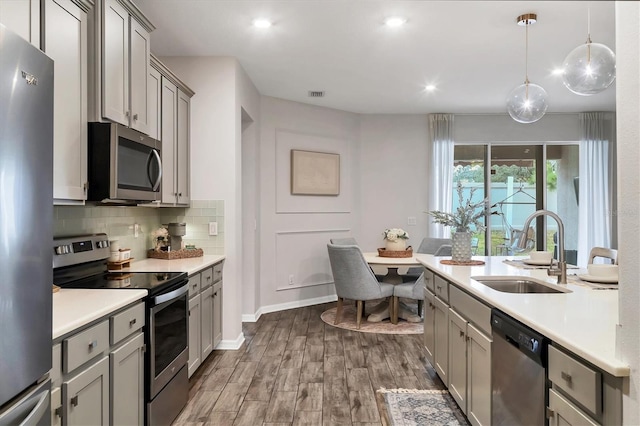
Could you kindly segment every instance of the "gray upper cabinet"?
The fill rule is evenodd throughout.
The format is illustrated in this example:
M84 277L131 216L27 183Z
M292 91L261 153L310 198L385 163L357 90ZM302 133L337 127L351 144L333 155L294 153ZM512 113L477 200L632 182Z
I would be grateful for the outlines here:
M157 140L161 140L161 111L160 107L161 97L161 75L159 71L152 67L150 67L149 72L147 88L147 107L149 136Z
M54 158L53 195L55 204L65 204L82 203L86 200L87 180L87 52L87 14L93 5L93 0L43 0L42 5L42 48L46 54L54 60Z
M0 22L8 28L32 44L39 48L40 46L40 0L0 0Z
M150 49L150 34L155 28L131 1L125 0L98 0L90 19L91 28L89 34L91 48L90 67L90 90L89 113L90 121L101 121L105 119L119 123L147 134L149 130L148 97L148 84Z
M151 69L155 70L160 73L161 78L160 87L161 94L159 103L160 125L160 139L162 143L161 153L163 166L162 195L162 205L168 206L179 205L189 206L190 200L190 99L195 93L185 85L168 69L156 58L152 54L151 59ZM151 73L147 80L153 85L157 77ZM149 112L150 116L158 113L157 109Z

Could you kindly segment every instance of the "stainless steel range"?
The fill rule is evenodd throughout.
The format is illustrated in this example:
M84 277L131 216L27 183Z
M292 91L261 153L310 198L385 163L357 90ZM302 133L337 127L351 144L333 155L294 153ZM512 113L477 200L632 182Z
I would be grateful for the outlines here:
M104 288L147 289L146 308L145 342L148 349L145 356L145 421L147 425L170 425L186 404L188 396L188 376L187 372L188 350L188 281L186 273L146 273L108 272L105 261L110 255L108 236L104 234L93 234L54 239L53 253L54 283L62 288Z

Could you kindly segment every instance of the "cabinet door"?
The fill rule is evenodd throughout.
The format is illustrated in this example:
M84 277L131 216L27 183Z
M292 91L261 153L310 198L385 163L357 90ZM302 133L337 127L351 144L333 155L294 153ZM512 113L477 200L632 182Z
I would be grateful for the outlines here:
M63 415L66 425L107 425L109 420L109 364L108 357L105 356L98 362L89 367L69 380L64 382L62 387L63 391L64 410Z
M223 297L222 280L214 285L213 290L213 349L221 342L222 338L222 300Z
M177 155L176 164L177 186L177 204L189 204L190 199L189 180L189 147L190 103L190 98L180 90L178 88L177 123L177 142L176 151Z
M458 404L462 411L466 414L467 412L467 324L466 320L453 310L449 308L449 391Z
M161 140L161 130L160 126L161 122L161 75L159 71L152 67L149 67L149 73L147 87L148 135L152 138L159 140Z
M201 364L200 336L201 316L201 298L199 294L189 299L189 312L188 327L189 325L188 336L189 353L188 362L188 376L191 377L191 376Z
M102 70L102 80L101 91L103 117L127 126L129 125L129 17L128 13L117 0L104 0L102 43L103 47Z
M38 48L40 47L40 0L0 0L0 22L8 28Z
M449 368L448 363L448 331L449 321L448 316L449 306L439 298L435 296L435 317L434 321L435 327L435 350L434 357L435 363L434 367L444 384L448 387L449 383L448 372Z
M143 133L148 134L149 122L147 100L150 52L150 35L135 19L130 18L130 95L131 127Z
M174 151L176 143L177 135L176 123L177 119L178 91L177 87L167 79L163 77L162 82L161 111L161 130L162 150L161 148L163 178L162 179L162 203L175 204L177 199L175 168L176 160L176 156Z
M426 351L428 361L434 366L435 334L435 295L430 291L425 289L424 310L424 344Z
M52 390L51 395L51 426L62 426L62 396L61 389L58 387Z
M553 389L549 389L549 407L552 413L549 419L549 426L572 426L576 425L585 426L597 426L598 424L589 417L580 411L579 409Z
M491 350L492 340L484 334L472 324L468 324L467 329L467 370L468 374L467 383L467 417L472 425L491 425L491 400L492 396L491 381Z
M213 346L213 287L209 287L201 293L201 305L202 303L201 312L201 361L204 361L208 355L212 352Z
M111 408L110 425L143 425L144 416L144 335L140 333L133 337L126 343L110 353L111 379Z
M87 14L70 0L47 0L43 3L44 31L43 47L46 54L54 60L54 159L53 194L54 200L72 200L81 201L86 200L87 162Z

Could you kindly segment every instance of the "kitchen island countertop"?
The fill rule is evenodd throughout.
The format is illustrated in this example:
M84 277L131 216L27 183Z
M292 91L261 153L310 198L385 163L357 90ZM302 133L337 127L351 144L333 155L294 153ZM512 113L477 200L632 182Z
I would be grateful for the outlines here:
M121 289L63 289L53 294L53 313L52 317L53 333L52 339L55 340L60 337L132 303L142 299L147 296L147 290Z
M494 276L515 275L532 277L554 285L558 280L554 277L548 277L545 269L522 269L503 263L505 259L514 258L501 256L487 257L474 256L474 260L484 260L487 264L480 266L460 266L444 265L439 262L442 258L417 253L416 257L421 264L487 304L502 311L539 332L558 344L614 376L622 377L630 374L629 365L617 358L615 352L618 323L618 290L595 290L589 287L570 283L562 286L571 291L570 293L538 294L518 294L496 291L472 279L473 276Z
M225 255L205 255L200 257L168 260L151 258L131 262L130 268L124 268L121 272L185 272L190 276L208 267L225 259Z

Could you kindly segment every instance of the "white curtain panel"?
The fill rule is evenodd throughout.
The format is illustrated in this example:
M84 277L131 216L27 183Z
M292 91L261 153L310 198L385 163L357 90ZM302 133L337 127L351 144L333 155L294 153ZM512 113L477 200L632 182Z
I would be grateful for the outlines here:
M453 178L454 144L454 114L429 114L429 126L430 138L432 142L432 151L430 172L429 201L428 210L451 211L452 206ZM450 228L439 224L434 224L430 217L429 222L428 236L432 237L443 238L450 238L451 232Z
M581 113L579 118L581 129L579 176L579 226L578 249L578 265L587 265L589 251L594 247L611 247L611 204L609 162L609 142L605 129L605 114L598 112Z

